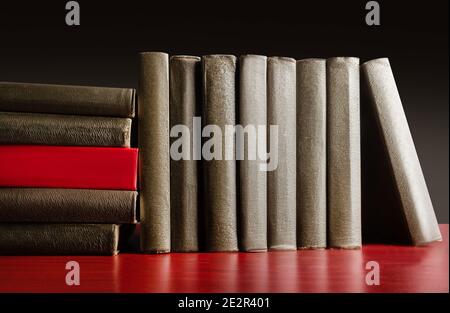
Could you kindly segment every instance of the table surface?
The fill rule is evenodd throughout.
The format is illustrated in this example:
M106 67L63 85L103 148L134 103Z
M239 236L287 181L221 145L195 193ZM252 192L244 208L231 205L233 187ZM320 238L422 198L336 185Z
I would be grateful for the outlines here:
M162 255L122 254L113 257L103 256L44 257L6 256L0 258L0 292L179 292L348 292L449 292L449 224L442 224L441 229L444 240L425 247L391 246L383 245L366 245L360 250L311 250L259 253L175 253ZM65 278L68 271L65 267L68 261L77 261L80 265L80 286L66 286ZM365 264L370 261L377 261L380 267L380 285L367 286L365 278L368 272Z

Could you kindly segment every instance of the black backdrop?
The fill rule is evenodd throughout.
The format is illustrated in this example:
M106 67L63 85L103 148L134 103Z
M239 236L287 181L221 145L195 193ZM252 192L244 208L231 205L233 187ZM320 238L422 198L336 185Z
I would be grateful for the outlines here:
M299 59L307 57L354 56L360 57L362 62L375 57L389 57L397 82L438 218L440 223L448 223L449 199L448 133L449 31L448 1L379 1L381 9L381 26L366 26L365 21L365 1L276 1L272 2L254 1L178 1L106 1L78 0L81 7L81 26L71 27L65 25L65 1L15 1L10 3L2 0L0 4L0 80L111 86L137 87L138 62L137 53L141 51L163 51L173 54L189 54L200 55L213 53L281 55Z

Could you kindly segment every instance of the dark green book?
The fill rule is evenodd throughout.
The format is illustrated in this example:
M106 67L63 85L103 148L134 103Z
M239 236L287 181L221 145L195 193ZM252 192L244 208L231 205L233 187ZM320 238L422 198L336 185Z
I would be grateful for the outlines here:
M135 90L131 88L118 88L100 87L40 84L28 83L0 82L0 111L61 114L74 115L104 116L117 117L126 117L130 118L134 117L135 111Z
M167 53L145 52L140 54L140 63L138 121L140 200L141 235L140 239L141 251L145 253L166 253L171 251L170 226L170 186L169 121L169 61Z
M131 125L131 119L127 118L100 117L69 115L0 112L0 144L31 145L54 145L77 146L97 146L130 147Z
M119 226L112 224L0 224L0 255L114 255L118 253Z
M199 161L192 157L195 153L201 151L191 151L190 155L183 155L181 159L171 159L170 166L170 193L171 201L170 205L171 219L171 249L175 252L190 252L199 250L198 229L198 166ZM193 129L193 117L199 115L198 104L201 97L197 92L200 64L200 58L193 56L171 56L170 61L170 126L182 125L187 126L192 135ZM192 147L195 139L191 135L189 138L183 137L179 138L171 137L171 143L183 141L180 143L184 146Z
M58 188L0 188L0 223L9 222L24 222L65 223L136 223L136 206L137 192L133 191L119 190L66 189Z

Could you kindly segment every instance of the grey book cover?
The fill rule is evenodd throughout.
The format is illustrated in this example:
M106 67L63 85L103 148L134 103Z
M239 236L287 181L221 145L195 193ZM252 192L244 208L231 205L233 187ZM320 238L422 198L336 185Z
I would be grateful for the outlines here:
M235 93L236 67L236 57L231 55L209 55L202 58L203 94L202 123L206 125L216 125L221 131L222 136L220 142L223 148L220 159L203 160L204 182L205 220L205 233L206 249L210 251L238 251L237 226L237 200L236 161L234 157L230 160L225 160L225 150L231 148L226 146L225 125L236 125L236 97ZM232 142L234 151L235 140L233 137ZM213 149L220 148L213 145ZM206 142L202 148L205 149Z
M113 190L73 189L51 188L0 188L0 223L11 222L33 222L56 223L113 223L117 224L128 223L136 223L136 206L137 192L133 191Z
M243 143L243 147L244 159L239 163L240 223L240 246L242 250L252 252L267 251L267 172L260 169L261 163L267 162L258 159L259 142L256 137L254 139L247 136ZM254 127L255 134L259 134L259 126L267 127L267 57L259 55L245 55L240 57L240 103L239 108L240 124L243 127ZM254 159L249 159L250 141L253 140ZM266 147L262 148L266 151Z
M122 117L133 118L135 113L135 90L131 88L122 88L100 87L65 85L5 82L0 82L0 111L22 112L35 113L53 113L57 114L99 116Z
M326 59L305 59L297 61L297 180L297 248L323 248L327 246L326 167Z
M371 137L379 140L378 154L383 154L382 158L374 159L368 166L378 168L385 158L385 171L388 177L380 184L389 186L390 201L375 207L369 207L372 211L366 213L369 218L363 226L368 240L381 239L396 243L408 241L415 245L422 245L442 239L432 203L408 123L388 58L382 58L369 61L360 66L363 80L364 91L368 101L364 104L371 107L367 114L371 116L369 120L374 120L373 127L377 137ZM378 188L369 182L368 187ZM404 221L402 229L400 221ZM396 218L399 222L391 221ZM365 141L365 145L371 144ZM399 234L402 230L404 234Z
M156 52L146 52L140 54L140 72L138 96L138 131L139 165L141 235L141 250L146 253L165 253L170 252L170 167L169 140L169 60L167 54Z
M14 224L0 224L0 255L113 255L118 254L119 226L112 224L39 224L18 223Z
M193 252L199 250L198 227L198 205L199 185L198 168L199 160L195 160L193 156L199 151L192 151L199 147L193 144L193 118L200 115L198 103L202 95L198 93L200 78L200 57L192 56L171 56L170 61L170 129L177 125L186 126L189 130L189 136L179 133L173 134L177 137L171 137L171 144L176 144L176 148L182 146L181 159L176 160L172 158L170 163L171 229L171 247L173 252Z
M327 141L328 149L327 153L328 221L328 245L333 248L343 248L352 249L361 247L361 171L360 148L360 91L359 68L359 59L351 57L336 57L327 60Z
M0 144L35 145L54 145L77 146L99 146L122 147L130 147L131 126L132 122L130 118L99 117L95 116L64 115L54 114L26 113L4 112L0 112Z
M290 250L297 249L296 228L296 62L293 58L279 57L269 57L267 63L267 125L278 125L278 137L276 138L274 133L269 133L269 141L278 140L278 166L275 170L267 172L268 214L268 248L274 250Z

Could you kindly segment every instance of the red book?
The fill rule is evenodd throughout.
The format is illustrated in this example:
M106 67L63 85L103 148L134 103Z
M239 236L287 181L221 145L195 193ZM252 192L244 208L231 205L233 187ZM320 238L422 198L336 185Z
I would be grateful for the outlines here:
M24 146L0 145L0 187L34 187L69 188L126 190L136 190L138 149L132 148L88 147L56 146Z

